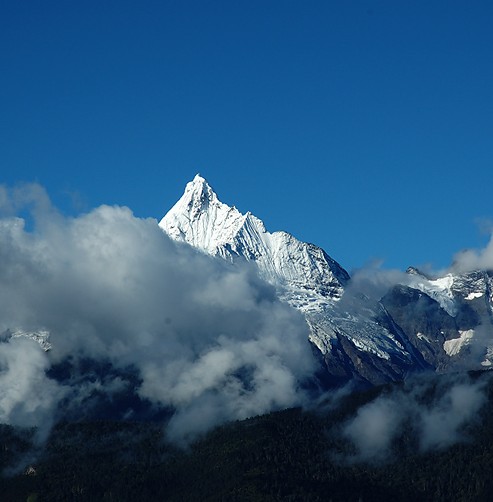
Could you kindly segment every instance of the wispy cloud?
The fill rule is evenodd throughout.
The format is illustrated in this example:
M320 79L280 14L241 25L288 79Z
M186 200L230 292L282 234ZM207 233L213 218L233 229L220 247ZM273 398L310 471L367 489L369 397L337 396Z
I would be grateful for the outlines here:
M453 264L451 268L452 271L465 272L482 269L483 270L493 270L493 233L489 241L485 247L481 249L469 249L461 251L454 256Z
M394 443L403 434L404 430L410 431L414 436L420 451L425 452L430 450L444 448L464 439L463 427L476 419L479 411L487 399L485 390L486 380L473 381L466 375L456 375L430 379L412 380L401 388L385 393L358 409L354 417L346 421L342 427L342 435L353 445L355 453L344 460L351 462L370 462L387 460L392 457Z

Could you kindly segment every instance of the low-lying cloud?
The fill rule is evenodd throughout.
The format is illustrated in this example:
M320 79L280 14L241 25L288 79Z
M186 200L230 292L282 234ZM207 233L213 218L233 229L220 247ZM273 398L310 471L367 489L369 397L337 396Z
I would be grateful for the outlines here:
M13 339L0 343L0 378L3 396L0 400L0 420L14 424L43 426L55 418L64 396L71 396L72 405L88 390L81 387L79 393L46 376L47 368L70 357L110 361L115 368L137 368L140 380L138 392L141 397L175 410L168 429L171 438L180 439L189 437L225 420L238 419L279 408L302 404L306 398L301 384L315 372L315 363L307 338L307 326L301 315L278 300L272 287L260 279L253 268L233 266L171 241L161 230L154 219L137 219L128 208L103 206L76 218L64 218L52 206L44 190L37 185L29 185L17 190L0 189L0 332L16 329L28 331L49 330L53 349L46 353L34 341ZM31 228L27 229L25 220L15 215L28 208ZM106 384L118 387L116 379Z
M390 393L381 395L358 410L355 416L347 421L342 428L342 435L353 445L355 453L345 460L365 462L382 461L392 457L394 443L406 430L415 438L419 451L423 452L447 447L466 438L463 434L463 427L477 418L479 411L486 401L485 380L472 381L467 375L443 377L439 379L407 382L402 389L395 389Z
M65 389L46 376L45 372L48 368L49 361L37 343L24 338L15 338L6 343L0 343L0 423L6 423L18 425L22 427L39 427L38 439L44 439L48 433L54 419L53 410L57 403L65 394Z

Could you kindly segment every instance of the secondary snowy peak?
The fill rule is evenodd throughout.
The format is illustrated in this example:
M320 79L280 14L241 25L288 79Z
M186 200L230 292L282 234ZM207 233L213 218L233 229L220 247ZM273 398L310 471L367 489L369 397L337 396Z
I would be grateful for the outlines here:
M409 275L408 285L426 294L439 303L442 308L450 315L455 317L461 309L461 305L465 302L470 302L477 299L483 299L491 312L493 302L493 280L492 273L480 270L459 274L455 274L449 273L441 277L433 278L421 273L411 266L407 271Z
M196 175L194 179L186 185L185 193L159 223L160 227L173 239L188 243L207 252L233 261L240 258L256 262L264 278L273 284L305 289L315 289L323 297L339 298L349 277L346 271L320 248L314 245L302 242L285 232L268 233L262 221L249 212L243 214L235 208L220 202L214 191L203 177Z

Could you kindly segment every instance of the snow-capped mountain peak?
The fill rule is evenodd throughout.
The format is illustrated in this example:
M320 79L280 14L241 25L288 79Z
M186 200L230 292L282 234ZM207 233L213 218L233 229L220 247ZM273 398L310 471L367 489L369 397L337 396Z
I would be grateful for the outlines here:
M267 231L262 221L249 212L243 214L235 208L222 203L204 178L198 175L186 186L184 194L158 224L174 240L185 242L207 253L234 262L244 260L252 262L257 266L261 276L275 286L281 299L297 309L305 316L310 332L309 339L322 353L330 373L341 379L355 375L368 381L381 382L421 365L419 358L394 325L382 305L365 302L358 306L358 316L347 310L350 300L340 302L350 275L320 247L300 241L287 232L280 231L271 233ZM363 360L374 361L367 365L362 364Z
M223 208L228 209L226 205L222 204L218 199L216 194L212 188L205 179L199 174L197 174L192 181L188 183L184 193L178 204L186 206L191 218L194 218L207 211L209 207L219 209Z
M203 177L197 174L192 181L187 184L183 195L173 207L159 223L160 227L171 237L176 240L186 242L211 254L216 254L217 249L231 240L236 234L243 224L248 215L243 215L234 207L230 207L219 201L217 196L213 189Z
M348 273L319 247L302 242L285 232L268 232L261 220L249 212L243 214L235 208L222 203L206 180L197 174L194 179L186 185L184 194L159 223L160 227L172 238L178 241L186 242L210 254L219 256L232 261L243 259L256 262L263 277L273 284L301 288L315 289L323 296L336 299L341 296L344 285L349 278Z

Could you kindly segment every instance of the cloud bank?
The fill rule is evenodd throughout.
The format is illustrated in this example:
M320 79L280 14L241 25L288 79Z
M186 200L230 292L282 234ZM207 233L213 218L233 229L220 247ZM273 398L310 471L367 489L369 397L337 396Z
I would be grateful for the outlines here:
M299 313L278 301L271 286L262 281L251 267L235 267L172 241L160 230L155 220L136 218L128 208L103 206L76 218L64 218L53 207L43 189L37 185L28 185L17 190L0 189L0 332L16 329L31 331L46 329L51 335L52 350L46 353L33 341L8 338L0 345L0 380L3 396L0 400L0 421L23 425L49 424L69 395L71 406L87 391L87 382L78 391L45 376L49 367L66 359L89 358L108 361L116 368L135 368L139 376L138 392L141 397L174 410L168 429L169 437L181 439L197 434L222 421L241 418L303 403L306 397L301 384L315 372L315 363L307 337L307 326ZM99 384L103 387L119 387L116 378Z

